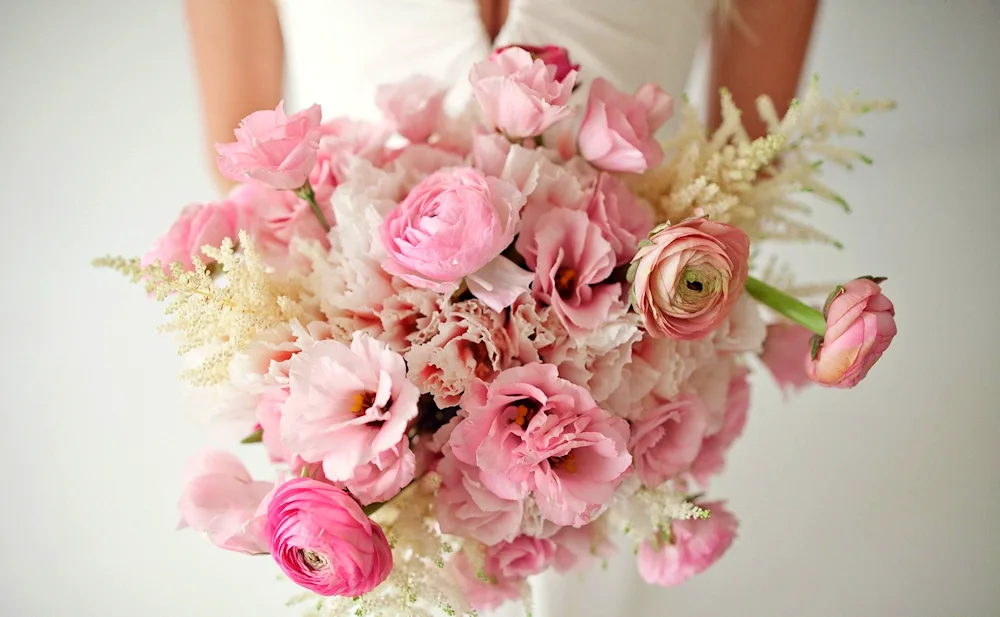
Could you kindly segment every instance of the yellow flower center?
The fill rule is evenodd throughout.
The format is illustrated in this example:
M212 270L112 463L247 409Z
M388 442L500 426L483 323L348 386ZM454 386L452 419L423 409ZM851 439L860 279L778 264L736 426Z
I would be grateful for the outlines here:
M354 401L351 409L352 413L359 416L365 414L368 409L372 407L375 403L376 393L369 391L354 394Z

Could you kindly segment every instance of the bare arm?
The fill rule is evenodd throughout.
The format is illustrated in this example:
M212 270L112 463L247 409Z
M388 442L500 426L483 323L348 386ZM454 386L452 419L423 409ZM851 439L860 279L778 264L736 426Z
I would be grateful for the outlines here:
M261 109L274 108L282 97L284 50L277 8L273 0L184 0L191 43L195 60L211 168L221 190L226 191L233 184L218 173L215 164L214 143L233 141L233 131L244 116Z
M744 124L751 138L762 136L767 130L755 113L755 98L764 93L772 98L779 114L784 113L789 103L796 95L806 54L808 50L819 0L732 0L732 13L727 19L717 20L712 34L711 71L709 99L709 126L715 127L722 121L718 93L720 87L729 89L737 106L744 111L743 118Z

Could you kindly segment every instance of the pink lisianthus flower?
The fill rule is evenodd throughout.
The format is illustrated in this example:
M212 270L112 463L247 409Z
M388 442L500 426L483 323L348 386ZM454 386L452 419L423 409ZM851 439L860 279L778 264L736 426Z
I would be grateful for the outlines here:
M786 393L802 389L811 383L806 367L809 360L810 345L814 335L811 331L800 325L788 322L767 325L766 336L760 358L772 375L780 388Z
M810 379L824 386L843 388L852 388L862 380L888 347L897 332L892 301L882 294L879 281L868 278L859 278L848 283L836 291L826 310L826 332L816 356L808 362L807 371Z
M426 142L436 130L442 117L444 98L448 90L436 80L424 75L415 75L399 83L382 85L376 90L376 104L397 132L412 143Z
M264 531L265 519L260 511L261 505L275 485L269 482L254 481L244 465L232 454L221 451L207 450L189 462L185 472L185 487L179 502L181 517L179 528L190 527L206 534L211 542L223 549L250 554L267 554L268 547Z
M647 583L665 586L675 586L700 573L716 562L728 549L735 537L738 524L737 519L723 507L723 502L697 503L712 514L706 519L673 520L670 525L669 540L656 539L645 542L639 547L638 566L640 574Z
M320 136L321 108L317 104L290 116L285 115L282 102L273 110L264 110L255 112L244 118L235 132L236 142L216 145L219 168L223 175L232 180L243 182L254 182L273 189L284 190L298 189L305 184L315 163Z
M675 476L687 470L698 454L708 426L707 412L700 398L688 395L673 401L661 401L647 411L640 420L633 422L630 444L635 464L636 474L645 486L655 488Z
M526 580L519 578L509 578L491 577L485 581L478 577L479 569L475 567L465 551L456 554L447 562L446 569L456 585L466 603L475 611L488 612L496 609L508 601L520 598L526 584Z
M605 239L609 242L616 257L616 265L628 264L635 255L639 241L647 236L653 226L653 217L651 209L647 203L637 198L621 181L606 173L602 172L587 204L586 209L591 221L599 226Z
M442 532L474 539L487 545L515 539L522 522L524 505L523 500L507 499L497 496L480 482L481 471L476 467L459 461L446 446L443 458L438 462L437 471L441 476L442 482L435 501L435 510Z
M353 496L363 505L387 501L395 496L413 480L416 467L416 458L410 447L408 438L405 436L394 446L378 453L372 461L355 469L351 477L344 484Z
M511 579L525 578L543 572L553 564L557 548L552 540L524 535L520 535L510 541L501 542L487 547L485 551L484 572L488 576Z
M526 50L516 47L512 47L494 54L489 60L475 64L469 74L475 98L481 106L486 123L511 139L517 140L542 134L549 127L572 116L574 112L567 104L577 78L577 71L571 70L560 79L556 77L560 69L540 59L536 59Z
M697 455L690 467L690 474L701 486L708 487L710 478L722 471L725 465L725 456L729 449L745 428L750 402L750 390L746 369L740 369L730 381L725 406L725 412L720 429L705 438Z
M543 61L546 65L555 67L554 79L561 82L572 72L579 73L580 65L572 63L567 49L563 47L552 45L538 46L522 44L513 44L495 49L490 56L490 60L494 60L505 51L512 48L520 48L529 53L533 59Z
M664 155L662 148L656 138L656 133L671 117L673 111L672 98L654 84L646 84L639 88L633 96L617 91L606 79L598 78L591 85L586 112L578 134L579 153L597 168L615 172L641 173L662 163Z
M386 143L392 132L390 128L381 124L359 121L346 118L336 118L319 126L321 137L319 143L316 162L309 176L309 181L317 201L322 207L329 202L336 187L347 179L348 168L353 161L359 159L366 160L377 166L384 163L387 155ZM328 221L332 220L328 214Z
M185 207L165 235L158 239L141 260L141 266L146 267L158 260L165 271L169 271L169 265L178 261L187 272L193 269L192 257L197 256L206 265L214 261L200 252L205 245L219 247L226 237L236 242L244 210L235 202L228 200L219 203L193 204Z
M289 396L285 403L281 420L281 432L284 443L308 462L322 462L325 475L334 482L349 481L359 466L371 463L382 453L395 448L404 436L409 422L417 415L418 389L406 379L406 368L403 358L367 334L355 333L351 347L332 340L318 342L295 355L290 364Z
M615 545L610 541L603 518L598 520L587 525L579 527L563 527L549 538L557 546L553 563L556 570L562 573L583 571L599 560L608 558L615 553Z
M480 468L480 481L500 498L516 500L533 495L543 516L557 525L584 525L603 510L631 465L632 460L627 450L628 423L599 408L586 390L559 377L555 365L530 364L504 370L488 385L481 381L473 382L460 404L467 416L455 429L451 440L452 450L458 460Z
M261 440L271 461L276 463L283 462L290 462L294 455L281 439L280 424L283 406L288 397L288 388L274 388L263 394L257 404L256 415L261 431Z
M357 502L345 492L333 486L307 478L294 478L278 487L267 509L267 533L272 556L279 566L293 582L322 596L359 596L372 590L387 578L392 568L393 560L388 542L381 528L366 516Z

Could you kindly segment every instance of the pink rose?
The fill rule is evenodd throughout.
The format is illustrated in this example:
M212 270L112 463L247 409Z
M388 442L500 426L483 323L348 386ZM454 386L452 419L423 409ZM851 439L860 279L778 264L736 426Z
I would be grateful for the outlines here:
M459 552L448 561L446 568L464 599L474 611L489 612L499 607L507 601L516 599L522 596L526 583L524 579L512 579L493 577L486 581L482 580L479 576L479 569L475 567L465 552Z
M534 60L541 60L547 65L555 67L556 71L553 77L558 81L562 81L572 72L579 73L580 65L571 63L567 48L553 45L537 46L521 44L514 44L497 48L492 53L489 60L494 60L505 51L512 48L519 48L528 52Z
M647 583L665 586L674 586L705 570L719 559L727 550L735 537L738 524L737 519L723 507L723 502L697 504L710 511L711 515L708 519L675 520L671 522L669 541L657 539L645 542L640 547L638 555L638 566L640 574Z
M512 47L494 54L489 60L475 64L469 74L475 98L482 107L486 123L501 132L510 139L517 140L538 135L556 123L572 117L574 111L566 106L577 78L576 71L571 70L561 78L557 78L558 68L540 59L534 59L529 52L517 47Z
M379 86L376 92L376 104L398 133L413 143L425 143L435 131L442 116L443 104L447 89L435 80L423 75L416 75L398 83Z
M445 448L444 457L438 464L437 471L441 475L442 483L436 497L435 510L442 532L476 540L486 545L492 545L507 540L513 540L522 523L524 505L522 501L506 499L497 496L480 482L480 471L477 467L463 463L455 457L449 448Z
M556 545L552 540L521 535L512 540L498 543L486 548L485 553L484 571L487 576L494 576L500 578L523 578L540 573L549 568L555 559Z
M378 453L370 463L357 467L351 477L343 484L362 505L387 501L396 495L412 481L415 475L416 459L409 445L409 439L405 436L394 446Z
M286 445L308 462L322 462L326 476L337 483L353 477L357 467L371 463L382 453L396 447L404 436L409 422L417 415L418 389L406 379L406 367L402 357L366 334L356 332L350 347L332 340L318 342L295 355L291 360L289 396L285 403L281 420L281 434Z
M555 365L531 364L502 371L489 385L475 380L462 399L462 408L469 415L455 428L451 441L453 453L461 461L481 468L480 481L500 498L517 500L534 494L542 515L556 525L583 525L590 521L606 506L631 464L631 457L627 451L628 423L599 408L586 390L559 377Z
M244 465L232 454L220 451L207 450L188 463L185 473L185 487L179 502L181 521L179 528L190 527L205 534L212 543L224 549L249 554L267 554L268 548L264 533L264 518L259 510L267 495L273 488L273 483L254 481Z
M272 557L293 582L322 596L359 596L372 590L387 578L393 566L391 550L382 529L368 518L355 500L338 488L306 478L295 478L281 485L274 494L267 511L267 529Z
M672 117L672 98L654 84L646 84L639 88L634 95L628 95L617 90L605 79L597 77L591 85L585 116L579 130L578 143L580 154L596 167L607 171L641 173L662 164L664 153L654 134Z
M141 266L146 267L158 260L165 271L169 271L169 265L178 261L187 272L193 269L192 257L198 256L205 265L213 261L201 253L201 247L208 245L218 248L227 237L237 242L243 209L235 203L227 200L219 203L193 204L185 207L165 235L158 239L141 260Z
M316 162L309 176L309 181L317 201L321 206L328 203L336 187L347 179L348 168L353 161L359 159L366 160L377 166L384 163L386 156L386 142L391 135L391 129L381 124L358 121L347 118L337 118L320 125L320 138ZM328 221L333 219L327 214Z
M282 102L273 110L264 110L255 112L244 118L235 132L236 142L216 145L219 168L223 175L230 179L242 182L255 182L274 189L289 190L298 189L304 185L315 163L320 136L321 108L317 104L286 118Z
M272 462L288 462L292 460L293 454L287 447L281 439L280 424L283 406L288 396L288 388L277 388L269 391L261 396L256 409L256 416L262 432L262 442L268 455Z
M685 396L673 401L662 401L647 411L640 420L633 422L630 443L637 475L645 486L655 488L688 468L698 455L708 424L707 412L701 400L693 396Z
M615 546L609 539L604 519L599 520L581 527L563 527L549 538L557 546L553 564L556 570L561 573L582 571L590 567L596 561L608 558L615 553Z
M718 327L729 314L742 293L748 272L749 239L743 231L730 225L695 217L672 226L662 225L653 230L648 241L644 241L633 259L628 278L632 283L633 306L642 317L647 331L653 336L690 340L703 338Z
M616 264L620 265L630 262L635 255L639 241L647 236L653 225L653 217L651 209L647 203L638 199L621 181L606 173L602 173L586 207L590 220L599 226L605 239L609 242L616 257Z
M746 369L742 369L730 380L721 429L705 438L697 455L690 467L690 474L701 486L708 487L710 477L717 474L724 468L726 453L745 428L750 402L750 391Z
M810 379L824 386L843 388L852 388L862 380L888 347L897 333L892 302L881 293L880 280L859 277L836 291L825 312L827 328L817 355L808 362L807 369Z
M785 392L800 390L812 382L806 370L813 333L804 327L794 323L783 322L768 325L761 360L771 373L780 388Z

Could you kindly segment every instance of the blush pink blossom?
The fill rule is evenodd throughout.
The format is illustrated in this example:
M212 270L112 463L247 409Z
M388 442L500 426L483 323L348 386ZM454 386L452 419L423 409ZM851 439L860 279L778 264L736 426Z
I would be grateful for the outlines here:
M617 91L606 79L596 78L591 85L586 112L578 133L579 153L597 168L615 172L641 173L662 163L664 155L662 148L656 138L656 133L671 117L673 111L672 98L654 84L647 84L640 87L633 96Z
M291 246L294 238L318 242L325 248L329 248L329 240L326 232L318 221L309 204L289 191L280 191L253 184L235 186L228 197L240 206L247 214L242 218L247 222L243 227L254 241L255 247L270 265L284 267L292 261ZM336 223L332 206L328 202L319 204L330 225Z
M635 255L639 241L647 236L653 226L653 216L649 204L637 198L620 180L609 174L602 173L586 207L589 218L600 227L604 237L609 243L616 257L617 265L629 263Z
M897 332L892 301L882 294L879 282L868 278L860 278L847 283L838 291L826 310L826 332L817 356L808 362L807 371L810 379L824 386L843 388L852 388L862 380L888 347Z
M674 401L661 401L647 411L641 419L632 423L630 445L633 455L636 474L645 486L655 488L682 472L686 471L698 455L708 424L707 412L701 400L694 396L684 396Z
M437 470L441 476L442 482L435 501L435 510L442 532L476 540L486 545L512 540L516 537L523 518L524 501L501 498L485 487L480 480L480 469L456 459L450 449L445 447L443 459L438 463Z
M554 79L561 82L572 72L578 73L581 65L572 63L567 49L563 47L552 45L538 46L522 44L514 44L497 48L491 55L489 59L493 60L506 50L512 48L520 48L529 53L533 59L541 60L547 65L555 67Z
M264 110L255 112L244 118L234 133L236 142L216 145L219 169L226 178L242 182L255 182L273 189L286 190L298 189L305 184L315 163L320 136L321 109L318 104L287 117L281 102L274 110Z
M761 359L772 375L780 388L786 393L802 389L811 383L806 369L811 346L811 341L814 335L811 331L800 325L788 322L781 322L767 326Z
M717 561L727 551L735 537L738 524L737 519L723 507L722 502L696 504L710 511L711 516L707 519L673 520L670 526L670 541L655 540L647 541L640 546L638 556L638 566L640 574L647 583L663 586L675 586L702 572Z
M453 556L446 565L446 570L453 580L466 603L474 610L480 612L487 612L497 609L506 602L521 597L526 584L525 579L513 579L493 577L486 581L482 580L478 575L480 571L473 564L468 555L463 551Z
M284 443L308 462L322 462L325 474L331 481L342 482L351 478L359 466L371 463L381 454L396 447L404 436L409 422L417 415L418 389L406 379L406 367L403 358L369 335L357 332L349 347L335 340L320 341L295 355L290 364L289 396L285 403L281 420L281 432Z
M725 405L725 412L720 429L704 439L699 452L690 467L690 474L700 485L707 488L711 477L722 471L725 465L725 458L729 449L745 428L750 402L750 389L746 369L740 369L730 382Z
M414 479L416 467L416 458L410 447L408 438L405 436L394 446L378 453L372 461L355 469L351 477L344 484L353 496L363 505L387 501L396 495Z
M557 78L558 68L532 56L528 51L517 47L511 47L493 55L489 60L475 64L469 74L475 98L482 108L485 122L511 139L521 139L538 135L554 124L571 117L574 112L567 104L577 78L577 71L571 70L560 79Z
M188 271L193 269L192 257L197 256L206 265L214 261L202 253L201 248L207 245L218 248L226 237L237 242L239 228L243 215L243 209L235 202L227 200L218 203L194 204L185 207L165 235L158 239L141 260L141 265L145 267L158 260L166 272L171 264L178 262Z
M489 384L476 380L463 397L461 406L467 416L455 429L451 439L452 451L460 461L479 467L481 482L496 495L505 499L522 499L533 494L543 517L558 525L584 525L603 510L631 465L631 457L627 451L628 423L599 408L586 390L559 377L555 365L530 364L504 370Z
M288 388L274 388L261 395L256 411L256 416L262 432L261 439L267 453L272 462L290 462L294 455L281 439L280 424L283 406L288 396Z
M599 560L611 557L615 551L615 546L609 539L604 519L599 520L581 527L563 527L550 537L556 548L553 564L558 573L577 572L587 569Z
M511 579L525 578L542 572L550 567L554 561L557 548L553 540L524 535L520 535L510 541L501 542L485 548L484 572L488 576Z
M400 283L397 287L396 293L387 297L376 312L382 332L379 338L395 351L403 354L410 349L416 334L422 332L430 332L430 326L437 318L443 309L444 299L432 290L412 287L405 283Z
M307 478L294 478L278 487L267 509L267 533L272 557L293 582L322 596L359 596L372 590L387 578L393 566L391 550L382 529L365 515L358 503L346 493L336 487Z
M321 136L318 147L316 162L309 176L309 181L317 200L321 205L329 202L336 187L347 179L348 169L352 162L359 159L366 160L377 166L384 163L387 155L386 143L393 130L383 124L353 120L348 118L336 118L319 126Z
M415 75L399 83L382 85L376 91L376 104L397 132L412 143L426 142L436 130L442 116L444 99L447 92L446 88L436 80L424 75Z

